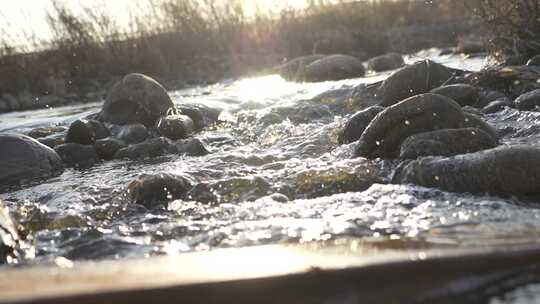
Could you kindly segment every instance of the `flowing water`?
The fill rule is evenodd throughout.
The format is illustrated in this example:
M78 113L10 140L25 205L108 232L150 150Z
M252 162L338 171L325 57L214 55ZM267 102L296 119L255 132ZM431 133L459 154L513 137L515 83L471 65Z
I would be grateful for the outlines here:
M475 247L522 243L536 243L540 238L540 211L533 202L524 202L516 199L451 193L408 185L389 185L388 178L395 163L351 158L353 144L341 146L337 144L337 132L346 120L344 115L330 111L307 111L297 105L326 92L346 92L360 84L378 82L389 74L379 74L360 79L310 84L289 83L276 75L222 82L215 85L170 92L176 103L195 102L223 108L220 124L197 135L213 153L200 157L171 155L140 161L118 160L101 163L89 169L68 169L60 176L20 190L0 195L33 238L36 249L36 262L47 261L60 256L73 260L135 258L227 247L352 239L372 243L379 247L416 248L436 248ZM142 174L163 172L182 174L197 182L214 185L220 204L205 204L193 201L174 201L167 207L149 210L125 200L126 185ZM71 121L98 111L100 102L89 104L0 115L0 132L24 132L36 127L55 125L68 125ZM505 134L503 144L522 142L537 144L540 134L540 114L507 109L484 117ZM483 58L467 59L457 56L433 57L434 52L425 52L408 58L410 62L424 56L457 68L479 70L483 65ZM491 303L532 303L527 300L540 298L540 287L533 285L493 299Z

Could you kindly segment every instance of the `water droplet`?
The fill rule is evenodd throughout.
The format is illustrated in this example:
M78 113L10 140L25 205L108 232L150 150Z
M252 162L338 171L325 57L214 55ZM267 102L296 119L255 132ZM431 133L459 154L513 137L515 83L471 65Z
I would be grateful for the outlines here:
M405 125L410 125L410 121L408 120L406 120L405 123Z

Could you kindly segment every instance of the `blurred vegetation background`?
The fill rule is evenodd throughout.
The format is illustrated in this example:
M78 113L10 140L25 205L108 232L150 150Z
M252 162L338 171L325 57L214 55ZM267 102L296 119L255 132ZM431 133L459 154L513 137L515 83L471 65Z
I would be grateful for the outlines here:
M119 26L113 12L93 7L75 11L55 0L51 0L52 8L47 14L47 22L53 37L44 41L35 35L9 26L11 20L4 20L0 40L0 93L18 94L22 91L37 95L58 95L74 93L82 96L98 89L106 88L124 74L132 72L145 73L172 87L193 83L218 81L224 78L250 74L277 65L290 58L313 53L346 53L366 59L389 51L409 52L428 47L445 46L455 43L457 38L476 28L474 15L484 18L494 31L498 31L499 19L491 19L492 14L507 14L500 11L500 2L507 4L510 10L515 10L511 4L520 1L498 0L441 0L433 1L403 0L343 1L337 3L320 0L313 0L306 9L286 9L278 14L260 10L248 15L241 1L227 1L220 5L211 0L144 0L151 9L130 13L129 27ZM534 37L539 33L536 20L531 28ZM512 26L522 18L519 12L512 19ZM519 0L533 3L537 11L539 0ZM504 33L512 37L517 33L509 29ZM522 36L517 27L519 37L526 40L529 36ZM13 41L25 41L23 45Z

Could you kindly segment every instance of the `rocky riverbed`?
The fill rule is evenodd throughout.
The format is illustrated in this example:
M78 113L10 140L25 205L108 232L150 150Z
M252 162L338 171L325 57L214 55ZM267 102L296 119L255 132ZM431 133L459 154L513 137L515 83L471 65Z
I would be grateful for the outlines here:
M481 80L484 57L468 58L458 55L439 55L439 50L429 50L397 61L393 53L386 60L357 65L352 57L308 58L281 68L284 78L311 82L290 82L278 75L227 81L212 86L165 92L158 83L141 75L129 75L115 86L105 102L0 115L0 134L5 172L0 174L2 193L0 197L17 223L22 252L8 255L19 262L40 263L63 257L73 260L134 258L226 247L352 239L386 248L427 248L472 247L518 243L537 243L540 232L538 201L540 190L540 112L536 111L540 99L532 86L506 91L500 86L517 68L496 75L496 86ZM333 70L333 60L349 68L343 72ZM26 164L19 173L8 171L17 163Z

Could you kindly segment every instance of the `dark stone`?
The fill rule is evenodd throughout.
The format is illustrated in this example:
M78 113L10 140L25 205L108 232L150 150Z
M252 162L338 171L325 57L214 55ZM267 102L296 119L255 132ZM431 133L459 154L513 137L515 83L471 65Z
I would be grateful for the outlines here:
M129 146L121 149L117 151L114 157L117 159L122 158L137 159L155 157L162 156L171 153L175 153L176 149L168 139L163 137L156 138L150 139L141 143Z
M441 95L446 96L452 99L462 106L472 105L478 102L480 97L479 98L479 93L478 89L473 86L465 84L455 84L451 85L447 85L432 90L431 93L437 94Z
M0 169L0 191L11 186L16 186L25 183L47 178L61 174L63 171L63 164L58 154L50 148L27 136L14 134L0 134Z
M480 98L478 103L474 105L477 108L483 108L492 102L501 99L505 99L507 98L505 94L498 91L491 90L487 90L487 91L484 90L479 93Z
M414 159L426 156L451 156L479 151L496 147L498 143L497 140L487 133L479 129L473 128L464 128L460 129L446 129L423 133L416 134L409 137L401 144L400 158L405 159Z
M311 82L316 82L340 80L345 79L361 77L365 76L365 69L362 62L355 57L344 55L330 55L313 62L305 67L304 81Z
M117 152L121 149L126 147L127 145L126 143L120 140L113 138L106 138L100 139L95 141L94 147L98 155L101 159L108 160L112 160Z
M498 112L502 110L507 107L511 107L514 105L506 98L502 98L504 99L499 99L494 101L490 103L482 109L482 112L486 114L490 114Z
M497 130L486 122L480 117L476 115L470 113L464 112L465 118L465 119L462 125L463 128L475 128L480 129L487 133L492 137L496 139L500 138L499 137Z
M70 126L66 135L65 140L66 143L75 143L83 145L92 145L95 141L95 133L87 122L82 120L75 120Z
M49 147L54 149L55 147L65 143L64 138L66 137L62 134L60 133L56 133L58 134L55 134L45 137L38 138L37 141Z
M442 129L450 129L463 127L465 115L458 104L445 96L428 93L412 97L385 109L376 116L367 127L361 137L356 148L356 156L371 158L384 157L396 157L399 153L399 148L403 140L412 135L420 133Z
M206 204L218 202L219 199L215 193L216 191L213 186L207 183L200 183L196 185L187 193L185 198L188 200L194 201Z
M498 148L446 158L430 157L402 163L395 173L393 179L393 183L410 183L428 187L434 187L453 192L482 194L486 193L508 195L523 196L536 195L540 194L540 148L528 146L506 146Z
M540 89L539 89L523 94L517 98L514 102L515 107L520 110L525 111L538 111L540 107Z
M405 63L401 54L397 53L389 53L384 55L378 56L371 59L367 62L368 69L378 72L393 70L402 67Z
M222 110L217 108L213 108L200 104L181 104L176 106L176 109L180 110L182 114L186 115L192 119L195 126L195 130L199 131L206 127L211 125L217 122Z
M55 150L66 165L80 168L84 168L89 167L97 163L99 160L98 154L92 145L83 145L75 143L67 143L62 145L55 147Z
M366 128L373 119L377 114L384 110L384 108L380 106L372 106L362 111L355 113L347 122L344 128L340 133L338 138L339 144L345 144L353 142L359 140L362 134Z
M157 81L147 76L140 74L129 74L113 86L106 98L100 117L102 121L120 125L139 123L149 127L153 126L159 118L166 115L169 110L174 107L173 103L166 91Z
M109 130L102 122L95 120L87 120L86 123L88 126L92 131L96 140L106 138L110 136L111 134Z
M537 55L531 58L527 61L526 65L531 66L540 66L540 55Z
M189 117L185 115L171 115L169 116L163 117L158 121L156 125L156 129L160 135L168 138L174 140L183 139L189 137L194 131L195 126L193 120Z
M461 108L464 112L465 113L472 114L478 116L483 116L484 114L481 110L471 106L465 106Z
M182 176L164 173L153 175L143 175L128 185L128 192L130 197L135 203L140 204L149 209L151 209L164 204L173 200L179 199L184 197L192 187L190 180Z
M306 56L296 58L289 61L280 67L279 68L279 72L280 76L289 81L302 81L304 73L306 66L310 64L319 59L326 57L325 55L312 55Z
M116 135L115 137L129 144L135 144L140 143L144 141L150 137L150 133L144 125L140 124L134 124L130 125L120 126L119 129L115 130Z
M183 154L191 156L203 156L211 153L208 150L200 140L196 138L192 138L190 139L180 140L175 142L174 145L176 149L176 153Z
M386 106L390 106L407 98L420 94L429 92L431 90L440 86L448 80L452 75L452 71L442 65L432 61L426 60L402 68L395 72L383 82L381 89L383 99L381 105Z

